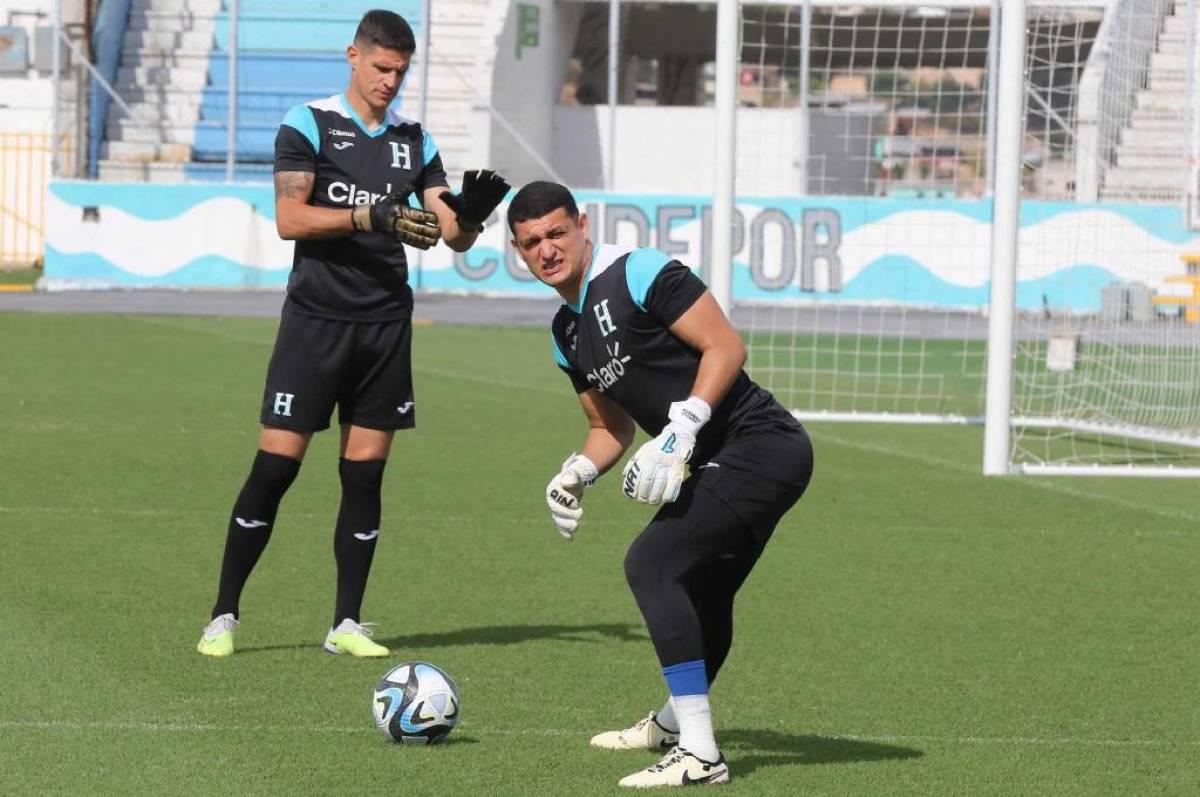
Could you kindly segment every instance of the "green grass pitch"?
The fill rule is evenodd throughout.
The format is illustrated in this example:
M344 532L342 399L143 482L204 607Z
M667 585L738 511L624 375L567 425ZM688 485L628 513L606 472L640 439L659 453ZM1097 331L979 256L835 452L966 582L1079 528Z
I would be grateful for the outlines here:
M349 660L320 652L333 603L332 529L338 496L334 435L318 436L244 599L238 655L211 661L193 652L213 597L227 513L253 455L259 394L275 326L272 320L1 314L0 472L0 794L190 795L195 794L608 795L620 777L653 761L653 754L597 752L586 745L591 733L629 724L661 701L664 684L621 569L625 547L649 516L606 477L586 496L584 525L574 545L557 537L543 504L544 483L582 438L582 420L567 383L552 365L545 329L419 328L415 340L418 430L400 435L386 479L383 531L364 611L395 654L389 661ZM819 425L811 428L818 462L811 490L780 528L740 599L735 649L714 691L715 722L734 777L730 795L1192 795L1200 793L1200 529L1200 490L1185 481L982 478L978 429ZM456 677L463 697L462 724L441 748L417 749L388 745L370 724L369 691L391 662L428 659Z

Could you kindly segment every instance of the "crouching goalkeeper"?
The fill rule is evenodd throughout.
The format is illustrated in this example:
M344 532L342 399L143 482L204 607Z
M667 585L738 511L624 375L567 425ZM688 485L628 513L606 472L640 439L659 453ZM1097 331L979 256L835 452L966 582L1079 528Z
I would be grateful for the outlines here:
M780 519L804 493L813 471L812 447L803 428L768 392L750 380L742 369L746 355L741 339L701 280L687 268L659 251L599 246L589 239L588 221L565 186L539 181L523 187L507 210L513 245L533 275L556 290L564 301L552 323L553 358L573 384L590 427L579 454L572 454L549 483L545 495L555 524L562 535L572 540L582 516L581 498L598 477L618 462L634 438L636 424L652 436L625 465L620 488L630 499L662 507L632 544L625 559L626 576L648 627L670 695L664 705L630 728L595 735L591 745L611 749L654 749L667 753L657 764L620 780L622 787L675 786L729 781L729 770L715 740L707 692L731 649L733 600L763 551Z

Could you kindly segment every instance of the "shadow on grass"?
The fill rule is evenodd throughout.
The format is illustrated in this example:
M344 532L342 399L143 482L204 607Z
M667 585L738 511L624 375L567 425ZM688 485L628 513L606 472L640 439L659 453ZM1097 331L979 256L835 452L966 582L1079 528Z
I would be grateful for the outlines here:
M381 644L394 648L401 647L419 648L482 645L510 645L543 640L591 643L614 641L648 641L648 637L641 626L621 623L607 624L575 625L513 625L476 627L443 632L403 635L380 640Z
M440 749L451 748L461 746L467 746L479 744L480 740L474 736L452 733L443 741L435 745L426 745L429 747Z
M621 623L585 625L513 625L474 627L441 632L419 633L380 638L374 640L400 654L406 649L413 649L481 645L511 645L542 640L549 640L592 644L613 641L647 641L648 637L641 626ZM320 649L320 644L307 641L297 644L237 647L237 654L287 650Z
M870 762L874 761L912 759L923 757L923 751L910 748L852 739L809 735L796 735L767 730L734 729L726 730L717 729L719 744L730 761L734 776L748 774L761 767Z

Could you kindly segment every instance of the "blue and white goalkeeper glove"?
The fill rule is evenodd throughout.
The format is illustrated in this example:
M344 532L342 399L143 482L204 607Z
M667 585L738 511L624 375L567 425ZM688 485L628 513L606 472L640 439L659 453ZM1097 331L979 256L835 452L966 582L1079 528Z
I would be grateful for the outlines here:
M599 475L598 469L590 459L581 454L572 454L565 460L559 473L555 475L546 488L546 500L554 523L560 534L569 541L573 541L575 531L582 516L581 501L584 489L592 484Z
M653 504L669 503L676 500L686 476L686 465L692 454L698 433L711 416L711 409L705 401L694 396L682 402L671 403L668 414L669 421L657 437L641 446L623 469L623 491L626 496L639 502Z

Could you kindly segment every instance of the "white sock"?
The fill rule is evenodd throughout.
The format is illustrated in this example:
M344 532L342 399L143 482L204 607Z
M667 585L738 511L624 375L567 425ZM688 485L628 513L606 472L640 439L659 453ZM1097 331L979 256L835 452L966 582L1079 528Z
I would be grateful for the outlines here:
M668 732L675 733L679 733L679 727L671 697L668 697L662 708L656 713L655 720L658 725Z
M714 736L709 700L707 695L674 696L671 700L680 729L679 746L706 761L714 762L720 757Z

